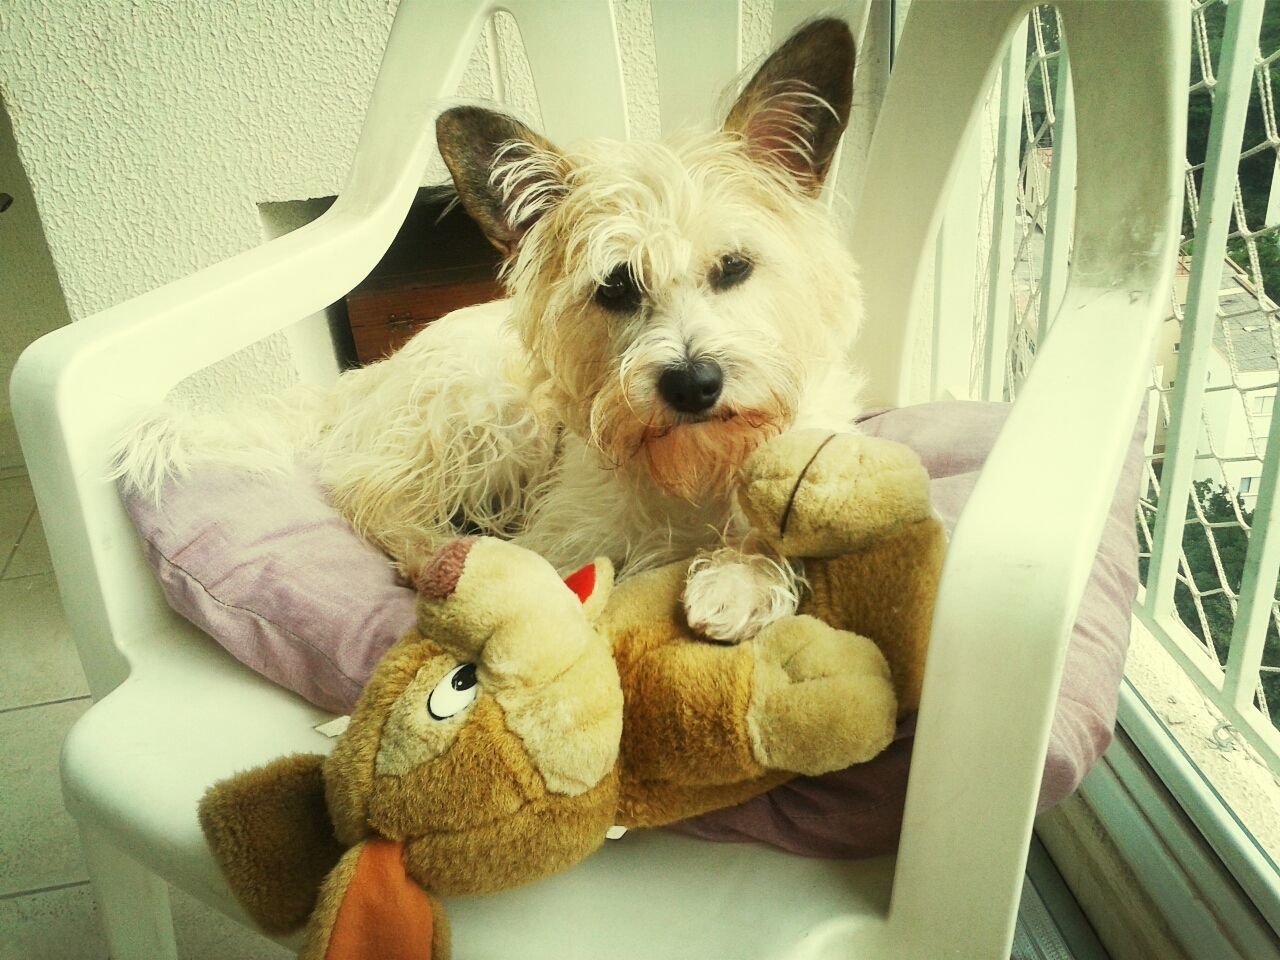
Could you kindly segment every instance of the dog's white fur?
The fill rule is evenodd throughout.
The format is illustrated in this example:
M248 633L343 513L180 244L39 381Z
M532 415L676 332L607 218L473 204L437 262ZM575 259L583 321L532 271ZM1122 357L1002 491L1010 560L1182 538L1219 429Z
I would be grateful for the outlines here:
M685 588L689 623L718 640L741 640L797 606L796 574L749 543L731 494L738 467L763 440L791 428L851 429L859 389L849 356L862 314L853 266L812 183L797 185L795 169L813 162L812 120L794 104L816 96L795 83L777 91L754 115L769 114L755 131L691 135L669 143L594 141L561 152L536 139L505 142L494 152L487 180L507 225L520 236L506 267L510 299L459 311L434 323L386 361L344 374L325 392L298 392L265 409L219 418L162 414L142 425L121 448L120 474L157 491L165 478L203 459L264 471L309 458L342 515L411 573L464 522L468 527L516 539L565 571L607 554L624 574L701 552ZM723 392L707 415L678 414L661 398L656 382L665 368L692 359L714 360L724 370ZM617 312L598 303L596 290L620 264L630 264L645 299L635 311ZM713 281L721 257L744 256L753 266L747 280L719 289Z

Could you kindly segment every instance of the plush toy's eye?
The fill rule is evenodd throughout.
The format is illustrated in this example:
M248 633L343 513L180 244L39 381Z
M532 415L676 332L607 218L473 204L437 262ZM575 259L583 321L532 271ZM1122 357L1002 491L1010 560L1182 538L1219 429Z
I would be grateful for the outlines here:
M475 663L467 663L455 668L443 677L429 695L427 705L430 716L436 720L445 720L468 708L476 698L478 691Z

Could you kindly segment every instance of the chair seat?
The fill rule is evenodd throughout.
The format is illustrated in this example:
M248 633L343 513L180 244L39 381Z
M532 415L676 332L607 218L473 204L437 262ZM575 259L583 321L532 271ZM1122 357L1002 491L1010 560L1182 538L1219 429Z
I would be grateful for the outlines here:
M471 959L623 957L742 960L782 957L810 932L836 917L878 919L886 915L894 860L830 861L801 858L757 845L709 843L660 831L631 832L564 874L500 894L451 899L447 902L458 953ZM120 847L166 879L241 922L249 922L228 891L206 847L195 814L207 786L238 771L292 752L327 752L333 742L311 729L330 715L249 672L194 628L176 621L156 649L165 649L83 716L68 736L63 753L64 796L72 815L107 832ZM616 944L617 952L602 951L601 944ZM296 947L296 937L279 941Z
M790 956L819 928L840 917L842 926L864 918L869 925L886 917L893 871L893 857L856 861L806 859L756 844L716 844L656 830L625 834L573 869L549 879L495 895L448 899L456 955L471 960L575 960L582 957L597 960L773 960Z

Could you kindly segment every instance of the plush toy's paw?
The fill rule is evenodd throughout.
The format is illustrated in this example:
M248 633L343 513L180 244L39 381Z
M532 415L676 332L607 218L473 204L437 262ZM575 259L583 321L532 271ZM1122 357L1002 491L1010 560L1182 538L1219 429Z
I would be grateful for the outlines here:
M296 755L280 758L263 767L239 773L214 785L206 792L199 806L200 826L233 894L253 920L270 933L288 933L304 925L325 877L343 855L343 846L335 839L326 806L322 755Z
M916 454L904 445L880 438L815 430L794 430L782 434L757 449L744 464L737 501L755 531L784 556L831 556L854 550L900 525L930 516L928 476Z
M814 618L800 615L779 621L762 630L753 643L757 657L748 721L756 759L767 768L809 775L818 775L871 759L889 745L895 732L896 704L887 662L873 642L859 635L837 630Z
M763 555L749 554L730 548L724 548L699 557L690 565L684 589L684 605L687 622L694 631L711 640L728 643L736 643L753 638L763 627L795 612L798 602L797 578L789 567Z

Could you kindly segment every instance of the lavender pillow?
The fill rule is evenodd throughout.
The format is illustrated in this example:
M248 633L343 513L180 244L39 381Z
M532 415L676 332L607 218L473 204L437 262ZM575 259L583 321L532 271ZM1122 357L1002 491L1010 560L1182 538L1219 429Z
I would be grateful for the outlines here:
M159 500L128 492L124 502L143 540L145 553L172 608L203 630L245 665L320 707L347 714L382 654L415 623L415 592L399 581L388 557L362 540L326 501L317 480L301 471L285 477L249 477L230 469L207 468L184 482L166 484Z
M324 708L347 713L382 653L414 623L414 591L399 583L386 557L362 541L325 501L316 480L301 473L281 478L254 478L211 468L181 484L168 484L159 500L126 493L125 502L170 605L252 669ZM1068 796L1110 742L1137 584L1137 545L1133 519L1142 465L1142 435L1134 437L1070 644L1040 793L1041 810ZM892 850L900 827L912 733L908 723L885 753L869 763L823 777L798 779L745 804L688 821L676 829L713 840L757 840L811 857L855 857ZM861 421L864 432L900 441L917 450L930 474L935 506L948 528L953 527L1008 412L1005 404L942 402L871 414Z

